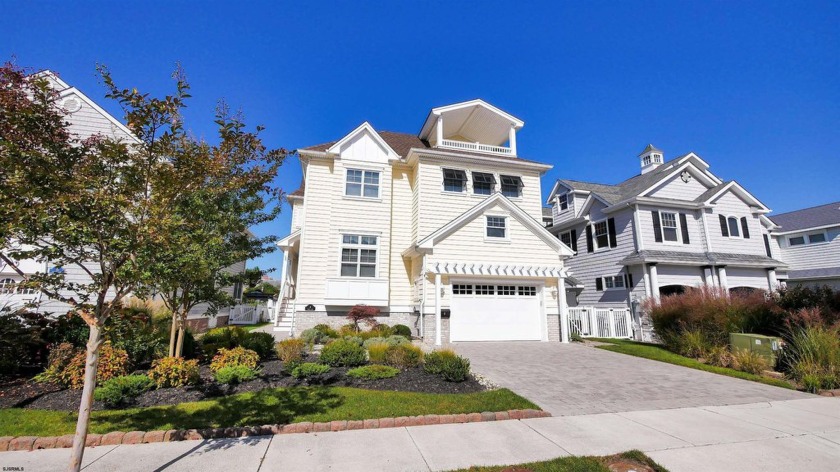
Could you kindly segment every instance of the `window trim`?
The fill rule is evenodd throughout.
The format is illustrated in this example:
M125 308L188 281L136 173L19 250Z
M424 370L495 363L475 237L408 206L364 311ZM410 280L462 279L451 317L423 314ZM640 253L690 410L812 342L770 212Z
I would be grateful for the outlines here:
M375 279L379 278L381 257L381 235L376 232L354 231L340 231L338 240L339 244L337 276L342 279ZM358 275L361 271L361 254L359 253L357 262L355 262L357 268L355 276L343 275L341 270L344 263L342 260L343 251L345 248L356 249L376 249L376 261L374 265L374 275L370 277ZM361 237L372 237L376 238L376 245L365 245L361 244ZM359 243L344 243L344 236L355 236L359 237Z
M660 226L660 235L662 239L662 244L683 244L682 229L680 221L680 213L676 211L661 210L657 210L659 214ZM665 228L663 214L665 213L673 214L674 216L675 225L673 229L675 229L677 238L676 240L667 240L665 237Z
M469 173L469 180L471 193L472 195L487 196L492 195L496 192L496 188L499 183L496 178L495 174L491 172L479 171L475 171L471 170ZM490 186L490 192L485 194L486 193L477 193L475 185L475 174L490 176L491 181ZM482 182L482 184L486 184L486 182Z
M739 216L734 215L724 215L725 219L726 217L728 236L726 237L733 239L744 239L744 234L743 229L741 225L741 221ZM738 235L733 235L731 223L731 220L734 220L738 231Z
M563 193L565 194L558 195L557 198L558 213L567 211L569 210L571 206L569 202L569 193ZM562 196L565 200L563 204L561 202L561 198ZM564 203L566 205L566 208L563 208Z
M499 174L499 192L507 198L517 199L522 198L523 194L524 183L521 176L517 175ZM518 180L517 192L516 196L505 195L504 190L505 185L503 181L505 177L506 178L512 178Z
M603 250L608 250L613 249L610 247L609 234L609 229L608 218L604 218L604 219L593 221L590 224L592 228L592 234L593 252L597 252ZM605 235L607 239L605 246L599 246L597 238L596 225L601 224L602 222L604 225L605 231Z
M806 232L789 235L785 237L787 248L796 248L806 246L826 244L830 243L828 236L827 231L823 230L824 231L816 231ZM812 242L810 238L813 235L822 235L824 239L823 241ZM791 244L791 240L796 238L803 238L803 244Z
M574 230L569 229L569 230L559 233L558 234L558 238L563 244L567 244L563 241L562 237L567 234L569 238L569 244L566 245L571 249L573 248L572 235L572 231ZM594 243L594 232L593 234L593 245ZM574 254L577 255L577 251L574 251Z
M344 174L344 190L343 197L351 199L362 199L366 201L370 201L381 200L382 185L383 187L382 177L384 173L382 169L369 169L357 167L346 167ZM352 195L347 193L348 177L349 171L357 171L362 172L362 179L361 183L352 182L356 184L360 185L360 195ZM365 196L365 187L374 185L365 183L365 173L378 173L377 194L375 197Z
M604 276L600 277L602 282L602 287L603 291L613 291L626 290L624 275L622 274L612 276ZM607 281L608 279L612 281L613 286L608 288ZM621 286L617 286L616 281L620 281Z
M448 167L440 167L441 175L441 192L445 194L456 195L468 194L469 192L470 182L469 171L465 169L447 166ZM461 191L446 190L446 180L445 173L448 169L450 171L461 172L464 174L463 187Z
M494 214L488 213L484 215L485 219L484 224L484 237L485 241L490 242L510 242L510 227L508 222L510 215L502 214ZM489 218L501 218L504 223L504 237L492 236L488 235L489 223Z

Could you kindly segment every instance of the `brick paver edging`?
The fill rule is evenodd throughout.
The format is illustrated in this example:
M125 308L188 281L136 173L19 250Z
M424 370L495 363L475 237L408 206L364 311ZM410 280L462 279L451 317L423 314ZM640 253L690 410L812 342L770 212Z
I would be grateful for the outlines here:
M429 415L361 420L321 422L304 422L281 425L272 425L160 431L150 431L112 432L105 434L87 434L86 447L105 445L134 444L191 440L249 437L279 434L331 432L349 430L389 428L397 427L526 419L552 416L548 412L540 410L525 409L506 411L443 415ZM41 449L68 448L72 446L73 434L49 437L24 436L14 437L0 437L0 452L11 451L28 451Z

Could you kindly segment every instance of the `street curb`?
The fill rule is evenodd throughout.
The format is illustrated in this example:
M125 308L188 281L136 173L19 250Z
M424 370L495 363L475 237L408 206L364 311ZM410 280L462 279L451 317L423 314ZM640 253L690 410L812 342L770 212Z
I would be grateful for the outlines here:
M548 417L552 416L548 411L529 409L495 412L442 415L425 415L405 417L372 419L351 421L309 422L256 426L158 431L111 432L106 434L89 434L86 447L94 447L104 445L134 444L193 440L235 438L284 434L309 433L321 433L360 429L379 429L410 426L514 420ZM27 451L58 448L68 448L72 446L72 434L58 437L36 437L32 436L0 437L0 452L13 451Z

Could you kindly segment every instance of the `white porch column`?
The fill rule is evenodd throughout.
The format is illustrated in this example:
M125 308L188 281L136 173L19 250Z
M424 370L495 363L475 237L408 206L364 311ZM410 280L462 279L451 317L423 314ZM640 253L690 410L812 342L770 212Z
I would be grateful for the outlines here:
M443 138L443 123L442 116L438 116L437 120L436 131L436 146L441 146Z
M651 296L658 302L660 298L659 286L658 277L658 273L656 263L652 264L649 264L650 277L651 291Z
M721 265L718 269L718 276L721 289L728 295L728 284L726 272L726 267Z
M713 270L712 266L705 266L707 267L703 267L704 275L704 281L705 285L710 287L714 286L714 279Z
M653 296L651 288L651 282L647 265L643 264L642 267L642 271L644 280L645 292L647 299Z
M442 328L441 305L441 274L437 273L435 275L435 346L442 346L442 337L441 332Z
M767 275L768 279L769 289L771 292L776 290L779 288L775 268L771 268L767 270Z
M517 155L516 138L516 134L515 125L511 124L509 131L509 146L513 155L515 156Z
M569 343L569 325L567 301L565 286L565 276L560 276L557 278L558 290L558 304L561 341L563 343Z

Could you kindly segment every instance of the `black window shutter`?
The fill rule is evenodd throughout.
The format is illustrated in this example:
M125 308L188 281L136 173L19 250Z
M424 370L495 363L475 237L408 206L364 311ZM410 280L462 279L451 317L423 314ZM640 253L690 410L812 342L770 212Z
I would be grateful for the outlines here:
M596 277L596 291L603 291L603 282L602 278L598 277L597 279Z
M571 232L571 247L573 251L577 252L577 234L576 230L572 229Z
M628 281L628 288L632 288L633 284L633 278L632 273L628 271L627 275Z
M623 275L624 279L625 288L630 288L630 282L629 284L628 274L625 274Z
M661 225L660 216L657 210L652 211L653 225L654 232L655 242L663 242L662 238Z
M746 217L742 217L741 220L742 232L743 236L745 239L749 239L750 237L748 226L748 222Z
M592 235L592 229L591 225L587 225L586 228L586 236L587 248L587 252L591 253L594 252L593 242Z
M609 243L609 247L613 248L617 247L617 238L614 218L609 218L607 221L608 225Z
M729 233L727 224L727 220L725 216L723 215L719 215L720 224L721 228L721 233L723 237L729 237Z
M683 243L686 244L690 244L689 231L688 233L687 219L686 214L680 213L679 215L682 235Z
M767 234L763 234L764 243L767 256L772 258L772 255L770 247L769 238Z

